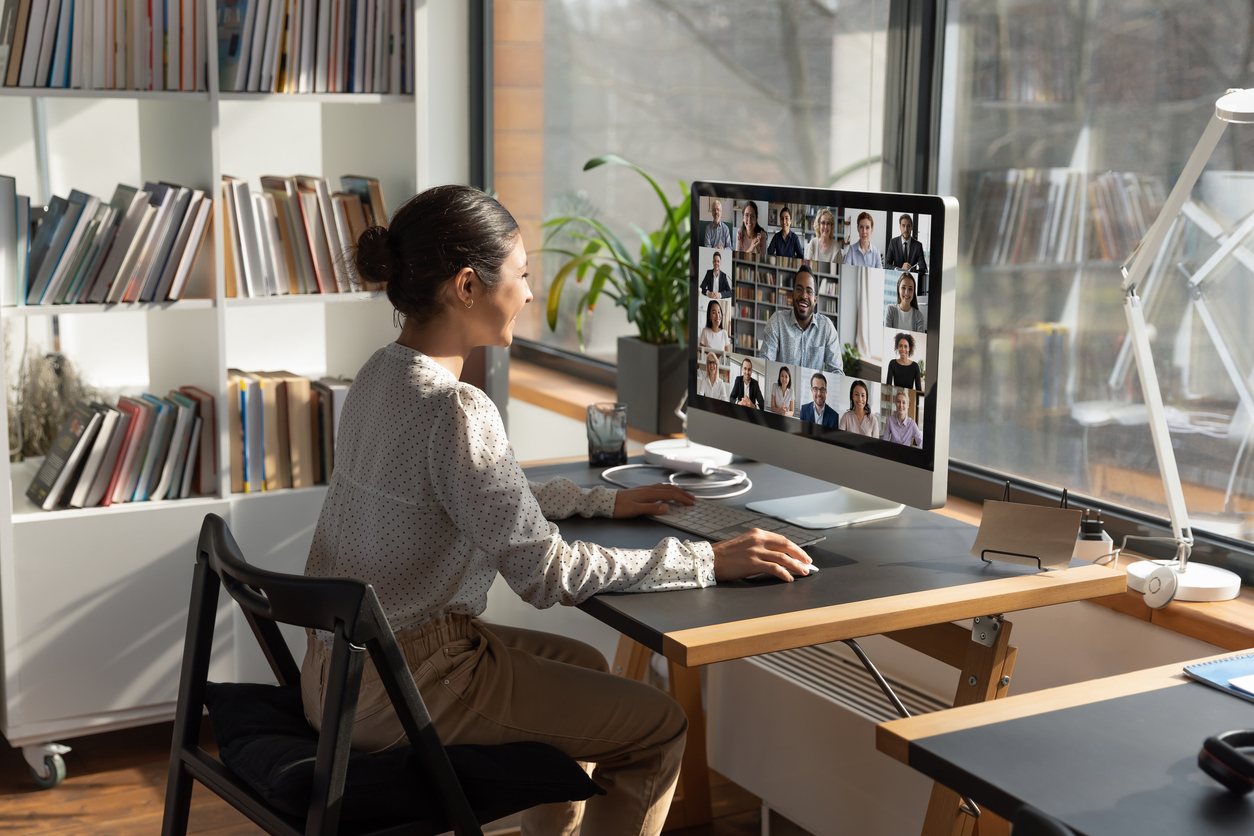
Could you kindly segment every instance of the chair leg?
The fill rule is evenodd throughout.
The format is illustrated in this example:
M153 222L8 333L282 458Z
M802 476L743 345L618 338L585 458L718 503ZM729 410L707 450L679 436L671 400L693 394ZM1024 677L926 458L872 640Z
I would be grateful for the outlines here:
M190 805L194 780L183 764L180 758L174 757L170 763L161 836L186 836L189 823Z

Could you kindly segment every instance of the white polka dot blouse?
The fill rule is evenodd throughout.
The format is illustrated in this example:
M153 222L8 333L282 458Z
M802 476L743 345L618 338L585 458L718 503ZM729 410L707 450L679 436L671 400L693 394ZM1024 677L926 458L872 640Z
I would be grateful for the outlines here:
M479 616L486 608L488 591L498 571L520 598L538 608L578 604L600 591L655 591L714 585L713 552L709 543L666 538L650 551L607 548L592 543L564 541L552 520L573 516L612 516L617 491L599 486L586 491L565 478L530 484L514 455L495 404L478 388L458 381L449 371L418 351L393 343L375 352L354 380L345 403L336 440L335 465L305 569L306 576L352 576L371 583L395 632L452 612Z

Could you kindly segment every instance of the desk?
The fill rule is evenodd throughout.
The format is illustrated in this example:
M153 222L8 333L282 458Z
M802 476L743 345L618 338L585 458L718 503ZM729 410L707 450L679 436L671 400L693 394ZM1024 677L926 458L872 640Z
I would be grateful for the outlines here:
M1204 738L1225 730L1254 727L1254 705L1186 678L1179 663L1013 697L976 711L969 707L881 724L877 729L877 748L1005 817L1011 818L1024 803L1032 805L1087 836L1205 836L1254 832L1254 798L1237 799L1197 768L1196 756Z
M972 632L950 622L1122 592L1125 586L1123 573L1083 563L1059 572L1040 573L1033 567L983 562L968 556L976 528L938 515L907 508L899 517L828 531L826 541L807 550L822 572L790 584L778 580L736 581L705 589L643 595L603 594L588 600L580 608L624 634L613 667L616 673L642 678L652 649L670 660L672 692L688 712L690 728L673 823L684 827L710 820L698 665L769 652L881 633L963 671L954 705L987 701L1006 695L1017 652L1009 643L1011 624L1004 621L986 645L972 641ZM563 538L629 548L649 548L676 531L648 519L617 521L571 519L560 522ZM755 500L830 490L832 485L759 463L740 464L754 481L753 491L729 501L739 506ZM958 813L958 795L937 784L930 801L924 833L951 833ZM538 482L561 475L587 487L600 484L599 471L580 463L527 468L528 477ZM628 472L644 483L657 480L653 471ZM981 834L999 832L991 819L984 819Z

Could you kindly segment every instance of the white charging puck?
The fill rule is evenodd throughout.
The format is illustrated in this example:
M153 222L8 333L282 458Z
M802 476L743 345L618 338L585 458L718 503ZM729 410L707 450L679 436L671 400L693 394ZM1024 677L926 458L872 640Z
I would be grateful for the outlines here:
M1170 566L1159 566L1147 575L1143 582L1143 596L1146 603L1151 609L1159 609L1164 607L1174 599L1178 585L1178 577L1176 571Z

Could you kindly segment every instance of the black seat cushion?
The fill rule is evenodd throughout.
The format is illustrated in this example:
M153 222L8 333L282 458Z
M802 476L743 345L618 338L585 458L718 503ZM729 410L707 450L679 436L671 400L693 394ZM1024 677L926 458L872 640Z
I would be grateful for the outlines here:
M208 683L205 701L222 763L278 810L302 819L308 812L318 736L305 719L299 686ZM546 743L524 742L499 745L455 745L444 747L470 803L482 823L540 804L585 799L604 792L572 758ZM443 806L433 779L413 747L407 746L380 754L350 753L341 822L444 822Z

